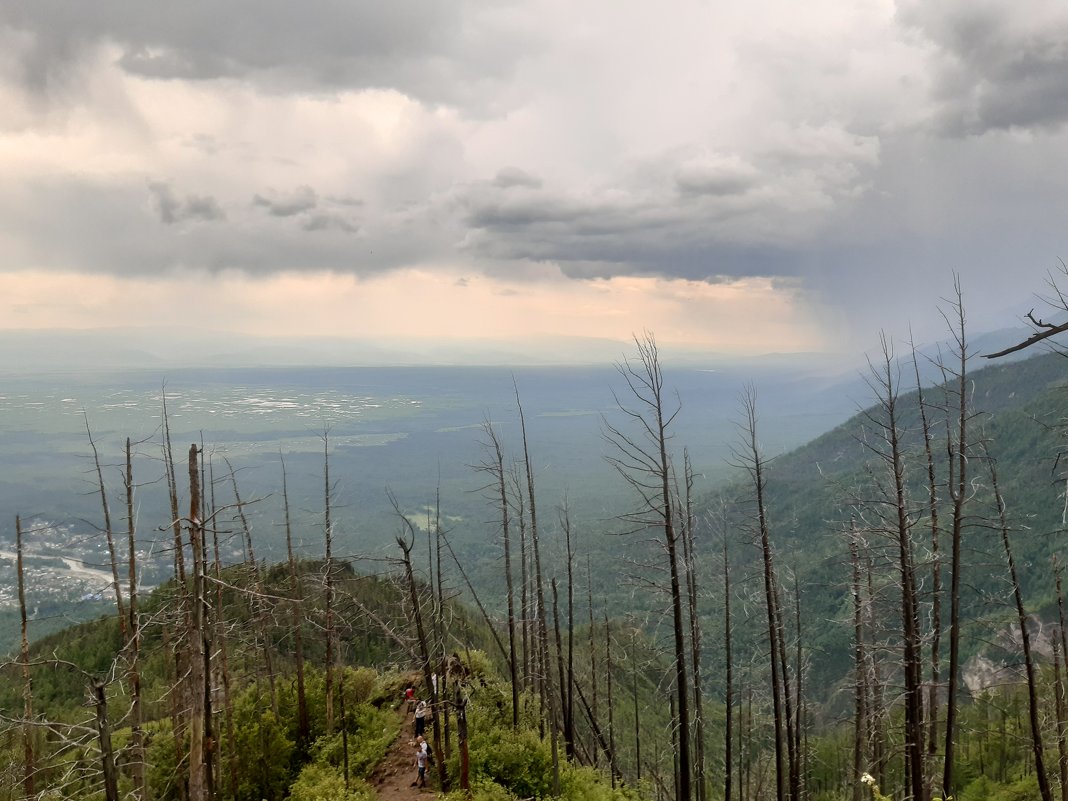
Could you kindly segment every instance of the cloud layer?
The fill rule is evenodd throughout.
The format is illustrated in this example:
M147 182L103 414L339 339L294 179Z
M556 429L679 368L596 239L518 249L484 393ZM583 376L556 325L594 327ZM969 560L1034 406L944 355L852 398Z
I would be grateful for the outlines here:
M641 277L660 300L684 291L698 308L709 299L697 286L749 288L766 303L807 304L806 320L824 320L824 337L925 318L958 269L979 316L996 323L1063 252L1068 109L1068 12L1051 0L920 3L762 0L760 11L682 0L654 7L597 0L577 6L562 0L368 3L190 2L163 8L121 0L84 4L42 1L0 7L0 167L0 255L7 270L168 280L240 274L272 283L280 276L348 276L361 280L434 273L492 281L501 294L548 282L558 303L569 284L576 302L589 303L595 282ZM813 344L808 327L795 338Z

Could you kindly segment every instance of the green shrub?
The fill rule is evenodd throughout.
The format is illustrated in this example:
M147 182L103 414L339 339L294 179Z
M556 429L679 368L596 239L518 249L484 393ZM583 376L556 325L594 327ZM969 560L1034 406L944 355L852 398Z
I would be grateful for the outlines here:
M364 704L370 702L378 682L378 674L373 669L366 667L353 668L349 667L344 669L344 682L346 699L348 703Z
M988 797L990 801L1032 801L1041 797L1035 776L1028 776L1006 786L1002 786Z
M290 789L289 801L372 801L374 792L363 782L358 780L350 781L350 788L346 792L344 779L340 771L331 766L320 763L313 763L304 767Z
M596 770L587 767L567 766L561 770L561 797L567 801L639 801L641 797L636 790L625 787L612 788L608 777Z
M473 777L489 780L503 786L520 798L543 798L552 794L552 766L549 745L534 732L529 730L516 732L495 728L472 740L470 748L470 772Z
M469 795L460 790L455 790L443 796L441 801L516 801L516 796L500 785L488 779L482 778L472 781L471 794Z

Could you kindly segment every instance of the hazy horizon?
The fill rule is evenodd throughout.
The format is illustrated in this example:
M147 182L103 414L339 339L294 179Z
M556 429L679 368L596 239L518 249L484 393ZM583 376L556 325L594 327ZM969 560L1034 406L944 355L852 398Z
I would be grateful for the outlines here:
M0 99L6 111L0 123L0 330L130 328L160 336L206 328L234 336L433 341L434 359L464 360L472 342L531 343L550 336L627 341L633 331L652 330L666 351L696 350L739 356L773 352L865 352L881 331L929 342L941 337L940 299L950 296L957 273L972 326L987 331L1018 323L1066 251L1062 222L1068 214L1068 96L1063 91L1068 9L1042 2L924 5L909 0L798 4L766 0L750 11L687 0L652 6L526 0L516 3L269 4L247 9L188 2L163 14L144 4L113 0L86 14L78 5L45 1L0 7Z

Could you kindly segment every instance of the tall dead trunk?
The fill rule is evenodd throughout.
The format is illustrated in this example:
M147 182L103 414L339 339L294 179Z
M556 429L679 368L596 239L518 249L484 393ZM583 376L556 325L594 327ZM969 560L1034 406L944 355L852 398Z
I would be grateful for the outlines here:
M1054 684L1056 727L1058 750L1058 777L1061 801L1068 801L1068 721L1066 721L1066 711L1068 704L1066 704L1064 675L1062 669L1061 646L1058 638L1054 638L1053 647L1054 671Z
M778 801L786 799L788 765L784 768L784 747L793 737L784 723L783 692L786 681L784 666L780 660L783 653L779 639L782 630L779 624L778 598L769 530L764 499L766 482L764 461L760 451L757 436L756 398L751 387L743 397L743 415L742 432L745 439L742 452L738 453L739 460L751 478L756 506L757 528L761 549L771 677L775 755L775 796Z
M663 375L657 346L652 334L646 333L642 338L634 337L638 355L636 362L625 361L617 366L617 371L626 383L628 394L638 408L630 409L617 399L617 405L624 418L633 423L639 434L627 434L604 419L602 423L607 441L615 451L606 458L622 478L634 489L639 500L639 509L623 517L638 530L654 527L662 532L669 571L678 738L679 784L678 801L690 801L692 794L691 784L692 758L690 723L690 687L688 677L689 652L686 641L686 628L682 600L681 557L671 484L671 468L667 448L671 425L679 410L671 411L665 407Z
M1028 707L1032 749L1035 766L1035 774L1043 801L1054 801L1045 766L1043 738L1039 720L1039 691L1026 614L1009 536L1009 527L1004 500L999 490L996 463L989 455L984 444L983 451L990 473L992 490L995 497L998 514L998 522L1016 608L1028 690Z
M728 545L726 525L724 526L722 547L723 555L724 609L724 640L725 686L724 704L725 710L724 745L724 801L732 801L732 731L734 716L733 705L734 699L732 645L732 629L730 601L731 597L731 590Z
M23 692L23 725L22 730L24 767L23 774L23 788L26 798L35 798L35 776L36 772L32 731L33 707L33 695L29 653L28 620L25 592L25 583L23 553L23 534L20 517L16 514L16 565L21 628L20 659L22 666Z
M968 454L967 424L969 416L969 407L967 399L967 342L965 336L965 316L959 277L954 278L955 299L951 306L954 315L951 330L954 338L958 365L955 372L957 401L956 416L956 442L949 455L951 467L955 462L955 475L951 472L950 494L952 499L950 590L949 657L945 728L945 745L942 789L945 797L957 795L954 785L954 768L960 662L960 586L962 570L962 534L964 522L964 507L968 490L967 472Z
M530 582L526 527L525 496L520 481L517 464L513 463L510 473L510 480L514 488L513 497L515 505L516 518L519 528L520 560L520 623L522 647L522 673L523 687L530 690L533 686L533 670L531 662L532 650Z
M411 544L404 535L397 537L397 543L401 549L410 601L416 626L417 639L419 646L422 671L427 693L431 699L431 708L434 712L432 722L435 748L441 748L441 729L438 700L431 664L431 654L424 626L421 607L411 559L411 552L415 538L414 527L402 514L402 518L412 539ZM436 760L440 788L443 792L448 790L448 785L444 758ZM394 499L394 509L399 508Z
M127 679L130 695L131 757L130 761L134 798L138 801L147 801L147 792L140 667L140 625L138 617L138 591L136 537L136 523L134 507L134 483L131 440L127 436L125 446L125 466L124 481L126 504L128 561L128 589L126 654L128 662Z
M87 435L92 450L102 509L104 524L104 530L107 545L120 632L122 642L125 647L128 636L126 619L119 576L118 559L116 551L109 504L97 447L92 435L88 420L88 415L83 412Z
M575 759L574 702L574 577L573 573L574 555L572 544L572 532L566 498L562 516L562 524L565 535L568 607L567 616L567 667L561 694L563 702L565 751L569 760Z
M800 800L806 797L808 776L807 749L807 729L805 719L804 673L803 636L799 582L795 571L794 578L794 602L796 643L795 662L796 684L796 712L794 736L795 740L796 778L795 797Z
M436 600L434 608L437 645L440 657L438 695L443 698L447 698L449 680L448 657L445 639L443 576L441 556L441 542L445 535L441 527L440 485L436 490L434 529L434 542L436 573ZM443 752L446 759L451 758L452 747L451 710L448 704L443 704L442 709L444 745ZM495 632L495 626L490 628Z
M183 593L187 592L185 566L178 498L176 471L174 464L172 451L166 394L164 390L162 397L162 420L164 440L164 452L165 474L169 493L174 551L175 576Z
M705 755L705 739L703 709L701 660L701 626L698 605L698 598L693 505L692 497L694 482L694 473L688 450L684 448L684 487L682 533L690 643L690 651L692 672L695 776L698 801L707 801L707 785Z
M324 454L324 504L325 592L324 599L325 627L325 726L327 735L334 732L334 702L333 698L334 680L334 657L335 643L334 620L334 574L332 550L333 544L333 534L331 514L331 500L332 490L329 473L329 431L324 431L322 435Z
M510 523L510 505L507 492L503 451L495 430L487 419L482 425L489 440L488 446L491 450L491 461L482 467L488 470L494 481L500 507L501 525L504 555L504 570L506 586L508 641L508 662L512 695L512 725L514 730L518 729L519 721L519 704L520 678L517 660L517 647L515 605L511 560Z
M284 457L279 455L282 468L282 486L288 563L290 578L290 589L293 599L291 606L291 622L294 639L294 652L297 687L297 700L298 714L297 739L299 747L303 752L310 744L310 724L305 685L303 635L304 601L302 580L295 557L293 548L290 509L288 497L287 478Z
M588 614L588 644L590 663L591 696L592 700L590 712L591 725L595 731L599 728L598 715L598 697L597 664L595 637L595 625L592 588L592 560L587 552L587 592ZM594 765L597 766L597 751L594 749Z
M930 681L927 704L928 743L928 757L933 760L937 751L940 672L941 611L942 582L940 549L939 506L938 488L932 444L932 433L923 392L916 351L913 346L912 357L926 462L928 495L928 512L930 527L931 555L931 599L930 666Z
M460 754L460 786L463 791L469 794L471 790L470 777L470 764L467 717L466 718L467 699L462 693L459 684L455 689L455 698L454 705L456 709L458 743Z
M339 678L339 699L341 723L342 745L343 774L344 786L347 793L350 789L350 774L347 709L345 690L345 683L346 673L342 663Z
M117 774L112 743L110 726L107 715L106 685L103 681L95 680L90 684L90 691L95 712L95 719L101 757L101 771L104 787L104 794L106 801L119 801Z
M553 705L550 701L552 694L551 670L549 666L549 649L543 576L541 563L534 486L534 480L525 423L525 417L516 384L515 388L517 408L520 418L525 470L527 481L527 499L530 511L530 522L531 542L534 558L538 648L540 667L540 697L541 719L540 728L544 735L545 713L548 708L550 719L549 731L553 766L553 792L559 796L560 786L558 742L558 728Z
M190 669L188 675L190 706L189 725L189 775L188 784L190 801L208 801L214 797L212 758L213 743L211 699L211 639L207 618L208 606L205 594L205 574L201 496L197 445L190 445L188 464L190 494L188 524L190 549L193 562L192 589L192 624L187 642L190 658Z
M190 632L193 626L191 593L186 570L176 471L171 440L166 394L164 390L162 400L163 454L170 507L174 565L178 607L177 614L180 622L176 629L178 633L174 638L170 625L163 629L164 645L172 651L175 680L174 690L168 694L172 727L175 765L183 765L186 761L186 745L188 737L188 712L192 702L187 696L187 683L181 679L193 668L189 665L190 655L185 645L190 639ZM188 797L188 778L179 774L176 782L179 801L185 801Z
M567 681L565 669L565 661L560 623L558 590L557 581L555 577L550 580L552 603L552 614L555 643L555 652L558 675L559 698L554 700L558 700L561 714L560 718L563 730L565 745L565 757L571 759L572 744L568 742L566 702L566 687Z
M213 549L215 564L213 570L215 577L215 602L218 613L216 617L216 626L218 631L219 651L219 669L222 675L222 697L223 719L226 729L226 740L230 753L226 755L226 766L230 776L230 791L233 796L237 791L238 774L244 772L245 756L237 752L236 741L234 734L234 706L232 702L230 671L230 646L226 644L226 639L223 632L222 611L223 605L222 586L222 563L219 552L219 531L213 523L211 527L211 545Z
M886 783L886 747L884 689L881 664L874 648L867 648L867 655L869 695L867 701L869 732L868 736L871 752L870 764L877 784L884 787ZM875 640L874 609L874 573L872 557L868 555L864 560L865 575L867 591L865 606L865 627L873 641Z
M868 417L879 429L883 445L877 452L888 472L889 486L885 503L892 511L886 520L889 536L896 546L901 590L902 642L905 711L904 752L906 768L906 796L910 793L918 801L926 801L929 796L925 766L921 639L910 515L908 504L904 458L898 419L898 389L892 347L887 339L883 336L881 357L877 368L873 367L873 388L878 396L881 418Z
M854 524L850 530L849 546L851 565L851 593L853 608L854 646L854 720L852 793L853 801L861 801L864 791L861 778L867 771L866 749L865 745L868 734L867 712L866 703L868 694L867 681L867 659L865 653L864 610L862 600L858 534Z
M1068 634L1065 629L1064 595L1063 594L1061 570L1056 554L1052 558L1055 579L1058 613L1058 633L1054 640L1055 678L1055 703L1057 724L1058 756L1058 772L1061 801L1068 801L1068 719L1068 698L1066 698L1065 674L1068 670Z
M641 783L641 733L639 709L638 676L638 671L636 655L636 633L631 639L630 658L632 671L631 680L631 688L634 725L635 771L635 783ZM610 631L606 614L605 619L606 645L606 660L610 663ZM612 694L609 689L608 696L609 717L611 722L612 714ZM611 670L606 671L611 675Z
M278 715L278 705L275 673L265 589L261 569L255 553L251 526L245 513L245 504L240 494L235 472L228 458L225 462L229 472L236 509L243 536L243 541L253 590L251 605L254 629L262 651L264 668L267 675L271 708L274 713Z
M605 637L606 689L607 696L608 716L609 755L611 782L614 790L619 772L616 755L614 719L613 688L613 679L612 675L613 667L611 647L611 630L607 614L604 615ZM637 747L640 756L640 738Z

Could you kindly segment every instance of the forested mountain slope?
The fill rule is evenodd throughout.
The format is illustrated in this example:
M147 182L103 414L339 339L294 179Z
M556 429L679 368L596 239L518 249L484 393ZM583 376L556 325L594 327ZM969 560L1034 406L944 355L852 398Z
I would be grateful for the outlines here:
M961 643L966 658L975 655L1013 616L988 462L996 461L1000 491L1005 502L1021 584L1029 612L1048 621L1056 616L1051 557L1068 546L1064 525L1066 463L1057 459L1065 444L1065 411L1068 407L1068 360L1058 354L1046 354L1004 365L973 359L966 379L967 419L967 490L963 509L961 603L966 630ZM791 594L797 577L815 688L824 696L850 669L851 606L849 580L849 530L855 529L873 561L877 584L882 576L887 614L892 608L894 545L876 522L886 498L886 465L876 451L885 450L884 411L868 406L844 424L793 451L767 461L766 510L784 584ZM926 454L913 366L907 361L893 375L901 391L897 406L910 524L925 615L931 616L934 561ZM952 514L947 456L955 450L958 403L955 381L945 385L924 387L923 396L929 428L937 498L939 563L945 584L949 544L947 526ZM732 509L732 535L738 542L735 568L758 568L752 533L752 486L740 480L716 496L709 509L726 498ZM715 552L721 531L702 527L707 551Z

